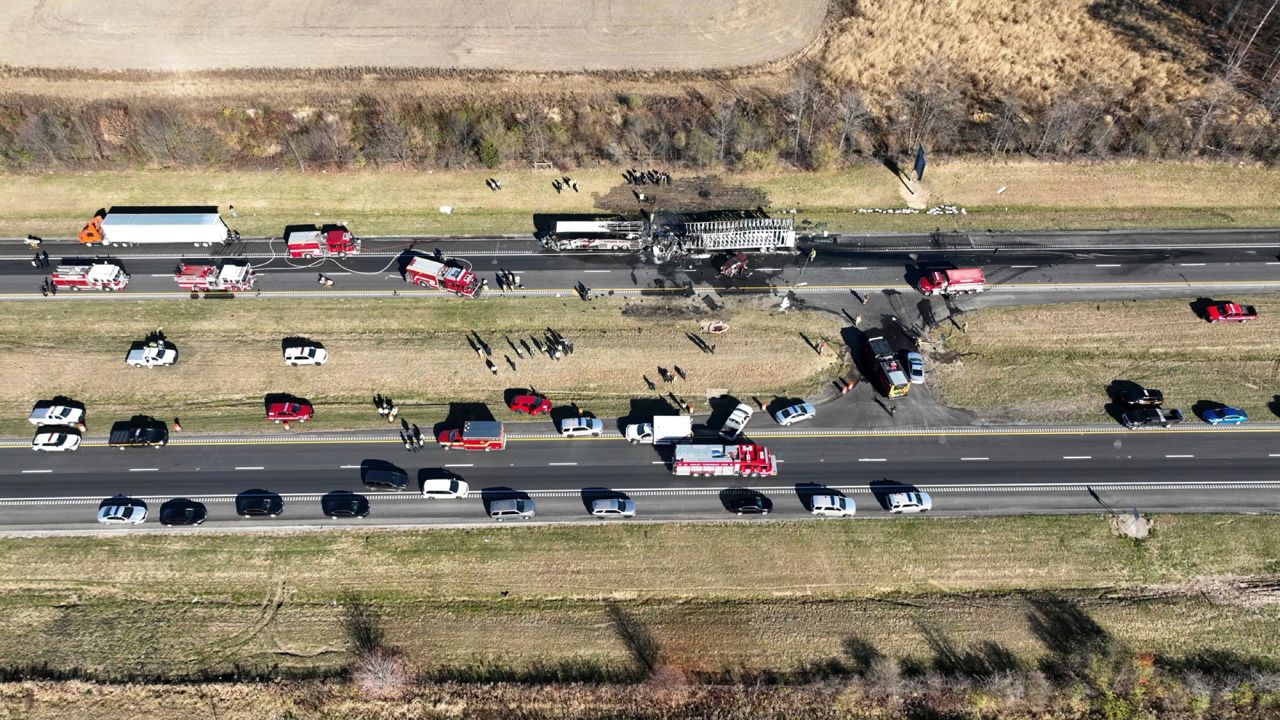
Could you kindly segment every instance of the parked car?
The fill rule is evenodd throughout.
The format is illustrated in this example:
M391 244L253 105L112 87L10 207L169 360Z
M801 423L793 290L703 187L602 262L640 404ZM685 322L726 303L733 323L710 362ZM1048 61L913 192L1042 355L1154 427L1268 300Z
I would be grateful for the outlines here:
M781 409L774 414L774 418L777 423L782 426L787 426L812 419L816 416L816 410L810 403L801 403Z
M144 522L147 516L147 506L144 501L119 495L103 501L100 505L97 517L98 522L104 524L140 524Z
M510 410L519 413L527 414L532 416L549 412L552 408L552 404L548 398L534 394L520 394L514 396L508 406Z
M313 417L314 411L311 404L295 400L270 403L267 408L266 419L278 423L285 421L292 422L305 422Z
M238 494L235 502L237 514L242 517L277 517L282 513L284 502L280 495L263 489L253 489Z
M1167 410L1160 408L1147 407L1127 410L1121 416L1122 423L1128 428L1132 429L1140 427L1157 425L1161 427L1168 427L1182 422L1184 418L1180 410L1174 409Z
M561 435L565 437L599 437L603 431L603 423L600 419L592 417L570 417L561 420L559 430Z
M754 410L750 406L745 403L740 403L732 412L721 428L720 435L727 440L734 440L739 437L754 414Z
M925 380L924 365L923 358L918 352L908 351L903 354L904 363L910 383L917 384L923 384Z
M920 491L909 491L889 494L886 499L887 508L889 512L897 514L905 514L922 513L931 510L932 506L930 494Z
M427 499L466 499L469 494L469 486L467 482L453 477L429 477L423 480L422 495Z
M369 514L370 508L369 500L364 496L348 491L334 491L324 495L321 499L322 512L331 519L344 518L365 518Z
M1227 406L1208 409L1203 414L1203 419L1208 423L1212 425L1237 425L1246 423L1248 420L1247 414L1244 410Z
M283 351L283 356L286 364L292 366L318 366L323 365L327 362L328 354L326 349L315 345L287 346Z
M167 343L136 344L126 353L126 363L131 366L151 368L176 364L178 353L176 347Z
M810 510L812 514L823 517L853 517L856 512L856 505L853 499L842 495L816 495L811 498L810 505Z
M1164 399L1161 390L1139 386L1135 386L1121 392L1118 397L1119 401L1125 405L1135 407L1159 407L1163 405Z
M489 505L489 513L490 517L500 522L510 518L529 519L535 515L535 504L533 500L528 498L493 500Z
M74 425L83 422L85 413L83 408L74 406L57 404L51 401L41 401L35 405L29 417L29 422L34 426L57 425Z
M377 488L384 488L394 490L404 490L408 488L409 477L405 471L394 467L379 467L366 470L362 475L362 482L366 487Z
M174 498L165 502L159 510L158 519L161 524L167 526L193 526L202 524L207 516L207 509L204 504L185 498Z
M591 512L593 516L605 518L614 517L632 518L635 514L635 502L629 498L601 498L591 501Z
M82 439L78 429L67 427L43 426L35 435L32 441L32 450L37 451L76 451L80 445Z

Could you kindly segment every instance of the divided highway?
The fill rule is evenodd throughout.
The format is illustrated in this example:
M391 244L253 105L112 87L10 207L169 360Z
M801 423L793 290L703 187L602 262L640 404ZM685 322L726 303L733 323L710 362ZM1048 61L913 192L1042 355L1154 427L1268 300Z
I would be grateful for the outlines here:
M1221 235L1106 235L1110 249L1094 236L1066 235L1033 243L1004 237L933 240L927 236L828 237L802 242L802 247L818 250L811 263L805 254L753 256L748 275L730 280L719 278L708 259L656 265L633 253L546 254L533 239L447 239L367 238L363 255L315 261L292 260L280 255L284 242L257 238L210 250L178 246L155 246L119 249L85 248L72 241L44 243L51 262L102 255L119 259L132 276L130 288L119 295L62 291L57 299L183 297L171 275L181 259L235 257L251 261L259 276L260 297L299 293L316 296L373 293L439 296L404 284L399 273L398 259L405 250L434 251L469 262L495 293L499 270L518 273L527 291L535 293L570 293L580 281L598 292L633 294L683 288L687 283L729 290L758 291L791 285L799 292L895 289L908 290L906 270L915 264L944 260L962 266L983 266L991 286L1017 292L1048 291L1065 293L1130 289L1170 292L1280 289L1280 238L1274 233L1259 231ZM39 287L48 270L31 266L31 253L19 242L0 244L0 299L25 299L39 296ZM336 281L334 289L319 289L316 280L320 271ZM984 243L999 241L1014 245L996 248Z
M538 503L538 520L589 522L582 490L622 492L636 501L640 520L730 519L721 492L745 484L772 499L775 518L807 517L803 498L831 487L857 500L860 518L886 518L872 491L910 485L932 493L936 515L980 515L1103 511L1088 489L1119 512L1136 507L1145 512L1275 512L1280 509L1280 437L1274 431L1242 432L1206 430L1173 432L1062 433L1051 431L822 437L783 436L761 439L782 460L776 478L681 479L670 474L658 449L612 440L527 439L496 453L447 452L431 447L410 455L395 438L385 442L201 444L175 445L160 450L89 448L63 456L38 454L18 448L0 450L0 527L4 530L94 530L97 502L118 492L146 499L154 513L165 499L182 496L204 501L211 511L207 527L288 527L339 524L401 524L488 523L483 502L495 492L523 491ZM473 497L465 500L425 500L415 492L364 491L359 468L367 461L391 462L415 475L425 468L447 468L470 483ZM329 521L319 511L319 496L334 489L366 493L372 502L372 515L363 521ZM235 494L260 487L284 495L285 512L275 520L239 520L233 512Z

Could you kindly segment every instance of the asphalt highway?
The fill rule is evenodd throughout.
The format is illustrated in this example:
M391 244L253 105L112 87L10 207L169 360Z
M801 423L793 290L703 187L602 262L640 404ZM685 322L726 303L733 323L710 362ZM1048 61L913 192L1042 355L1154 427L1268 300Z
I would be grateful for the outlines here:
M411 455L394 438L385 442L198 444L130 450L90 447L68 454L37 454L21 448L0 449L0 531L98 530L94 517L99 501L119 493L146 500L154 516L143 528L159 528L153 518L164 499L186 496L206 503L211 517L204 527L310 527L359 523L373 525L487 523L486 501L513 493L526 494L537 502L537 521L605 522L588 517L586 500L617 492L636 500L638 520L707 520L735 518L726 508L728 488L745 486L763 493L772 502L773 518L807 518L806 499L831 489L856 499L859 519L891 517L877 503L883 492L912 487L930 492L939 516L1103 512L1103 504L1121 513L1135 507L1144 512L1275 512L1280 509L1280 434L1274 433L1207 430L1200 432L1129 431L1080 433L1035 430L968 434L916 433L862 437L773 437L761 440L781 459L776 478L678 478L669 471L659 447L629 445L618 439L578 440L528 438L496 453L447 452L431 446ZM425 469L445 468L471 484L472 497L462 500L425 500L417 492L364 491L361 482L361 467L371 462L395 464L414 478ZM319 497L333 490L359 491L371 499L372 514L365 520L329 520L320 513ZM234 496L241 491L259 488L282 494L286 508L280 518L241 520L234 513Z
M185 297L171 277L179 261L239 258L255 265L260 293L241 293L246 297L394 294L447 298L445 293L419 290L403 282L398 266L405 251L435 251L468 262L498 295L498 271L518 273L528 295L571 293L579 281L598 293L642 294L678 291L691 282L700 289L757 292L789 287L800 293L893 290L908 291L913 269L941 262L985 268L992 289L1020 293L1099 294L1142 291L1158 295L1280 289L1280 239L1272 232L1257 231L1224 235L1105 235L1113 247L1102 247L1095 236L1070 237L1057 244L1016 243L992 248L988 239L947 240L924 248L906 244L913 236L815 238L800 245L818 251L810 263L806 253L752 256L748 273L735 279L718 278L712 259L691 259L658 265L633 252L547 253L530 238L420 240L396 238L367 239L361 256L313 261L293 260L282 256L282 240L248 240L223 248L200 249L177 245L87 250L72 241L44 243L52 263L103 256L118 259L132 276L130 287L122 293L60 292L56 299L109 299ZM0 299L35 298L48 269L32 267L30 252L18 242L0 244ZM335 279L334 288L321 289L316 282L318 272Z

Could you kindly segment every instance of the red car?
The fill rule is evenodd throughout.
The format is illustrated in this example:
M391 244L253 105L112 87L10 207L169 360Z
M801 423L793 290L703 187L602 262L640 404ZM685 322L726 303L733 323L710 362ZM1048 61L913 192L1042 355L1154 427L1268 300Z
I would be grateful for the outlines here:
M1206 310L1209 322L1213 323L1220 322L1247 322L1257 318L1258 314L1254 306L1242 305L1232 302L1226 302L1208 306Z
M509 405L509 409L515 412L533 415L547 413L553 408L550 400L542 396L530 394L521 394L513 397Z
M267 408L267 419L277 423L284 421L293 422L305 422L313 417L313 408L311 404L295 401L270 403Z

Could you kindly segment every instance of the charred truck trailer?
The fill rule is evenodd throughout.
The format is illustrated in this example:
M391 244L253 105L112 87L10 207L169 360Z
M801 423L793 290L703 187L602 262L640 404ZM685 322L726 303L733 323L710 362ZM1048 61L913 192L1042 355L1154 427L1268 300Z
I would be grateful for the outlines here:
M742 211L697 213L643 213L639 219L622 216L535 216L535 235L546 249L558 252L589 251L608 251L651 252L655 263L683 256L707 256L722 252L793 252L797 246L793 218L771 218L760 212Z

